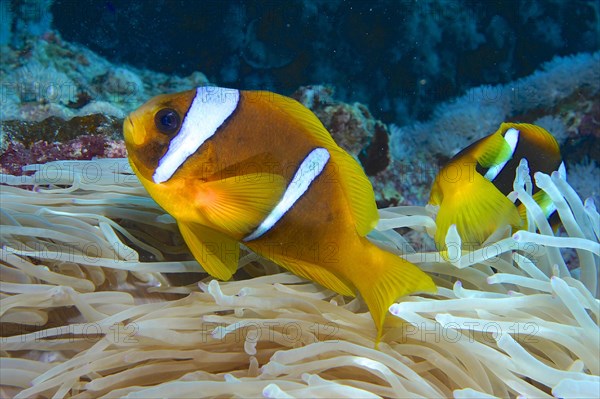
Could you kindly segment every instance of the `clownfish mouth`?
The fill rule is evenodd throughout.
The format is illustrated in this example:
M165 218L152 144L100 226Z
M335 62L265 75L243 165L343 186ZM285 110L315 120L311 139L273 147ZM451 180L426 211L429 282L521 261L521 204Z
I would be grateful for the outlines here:
M133 121L135 120L134 116L130 114L130 115L125 118L123 125L124 138L126 143L131 143L138 146L143 144L146 136L144 132L136 131L136 126ZM137 125L138 131L141 127L143 130L143 124L138 123Z

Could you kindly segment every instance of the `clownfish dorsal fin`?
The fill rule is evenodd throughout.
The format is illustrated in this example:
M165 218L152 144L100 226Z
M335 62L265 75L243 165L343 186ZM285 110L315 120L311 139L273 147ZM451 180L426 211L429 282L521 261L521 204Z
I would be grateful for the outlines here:
M540 151L545 152L545 151L560 156L560 150L559 145L554 136L549 132L545 129L539 126L531 124L524 124L517 124L511 125L515 128L528 135L529 139L534 142Z
M375 195L371 184L360 164L350 155L339 148L332 152L332 159L342 173L339 174L340 178L340 182L344 188L344 192L348 195L348 202L355 221L357 231L360 236L366 236L377 224L379 220L379 216L375 200Z
M197 184L197 194L195 198L195 203L190 205L200 209L212 227L237 238L243 237L259 224L275 205L280 198L286 187L284 178L278 174L260 173L233 176L218 180L201 183Z
M273 102L275 106L289 115L294 119L302 123L302 125L306 127L307 132L317 140L320 146L330 149L338 147L328 131L314 113L297 101L291 98L272 93L267 93L273 96Z
M379 219L376 205L374 192L371 184L359 162L339 147L334 141L330 134L315 114L298 102L286 97L275 95L276 106L281 109L300 122L305 127L307 132L317 141L319 145L329 150L331 154L331 162L336 169L335 178L340 181L348 198L348 202L355 221L357 232L362 236L367 235L376 225Z
M298 276L314 281L326 288L345 296L355 297L355 291L351 283L345 281L323 267L306 262L302 260L283 257L278 257L277 262L285 268Z
M239 245L237 241L219 232L205 226L194 223L179 222L178 227L183 238L194 257L210 275L222 280L229 280L236 271L238 266L239 256Z
M472 179L468 182L463 182L460 188L453 190L447 190L442 201L436 220L437 229L435 235L436 247L445 248L445 241L447 232L451 225L455 224L464 245L478 245L483 242L500 226L508 224L516 228L522 226L522 221L516 206L489 181L478 173L474 173Z

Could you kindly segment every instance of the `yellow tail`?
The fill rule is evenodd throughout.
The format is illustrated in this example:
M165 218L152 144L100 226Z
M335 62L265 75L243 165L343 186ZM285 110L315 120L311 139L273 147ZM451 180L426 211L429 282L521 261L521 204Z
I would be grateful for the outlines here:
M416 266L394 254L381 249L364 238L360 238L364 243L364 261L354 265L357 269L350 273L348 277L361 294L369 309L377 329L377 337L376 344L378 344L382 334L383 326L389 307L399 298L415 292L424 292L435 293L437 288L431 278Z

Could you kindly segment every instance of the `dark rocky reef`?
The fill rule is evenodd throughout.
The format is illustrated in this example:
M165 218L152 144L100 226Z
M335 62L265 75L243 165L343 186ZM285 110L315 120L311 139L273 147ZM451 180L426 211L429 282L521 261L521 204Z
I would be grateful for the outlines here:
M331 86L306 86L298 89L292 96L313 111L324 125L338 144L360 161L367 175L373 176L382 171L388 166L390 161L389 148L389 135L386 125L382 122L374 118L367 107L361 103L348 104L333 98L334 90Z

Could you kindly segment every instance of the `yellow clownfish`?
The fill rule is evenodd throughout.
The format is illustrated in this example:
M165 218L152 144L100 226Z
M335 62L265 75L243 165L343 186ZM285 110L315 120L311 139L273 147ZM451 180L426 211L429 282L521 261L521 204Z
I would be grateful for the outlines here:
M518 203L514 203L506 196L513 191L513 184L517 168L522 158L527 160L531 174L539 171L549 174L564 167L558 144L552 135L543 128L529 124L503 123L496 132L479 140L462 150L441 169L433 184L428 204L439 207L436 219L437 228L434 239L439 250L445 249L445 238L450 225L455 225L463 243L476 248L481 246L489 236L502 226L509 225L514 229L527 229L524 205ZM545 193L535 188L533 197L546 213L548 217L554 210Z
M155 201L176 219L182 235L193 255L210 275L227 281L237 269L240 243L298 275L314 281L342 295L353 296L358 291L366 302L377 328L379 341L388 307L399 297L415 292L433 292L437 289L430 277L412 264L374 245L365 237L376 225L378 217L372 186L357 161L338 146L315 115L295 100L269 92L257 92L211 87L201 87L181 93L156 96L129 115L124 122L124 135L130 163L137 176Z

